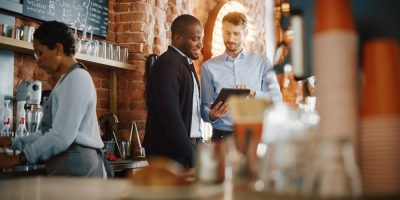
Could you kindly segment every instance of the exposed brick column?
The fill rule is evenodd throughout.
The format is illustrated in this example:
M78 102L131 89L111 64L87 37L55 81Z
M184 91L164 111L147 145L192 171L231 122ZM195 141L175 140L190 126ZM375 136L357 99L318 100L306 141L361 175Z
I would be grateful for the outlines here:
M178 0L174 1L170 0L120 0L115 2L114 6L115 22L114 28L115 34L115 41L122 46L128 47L129 51L129 63L134 65L134 71L124 71L118 73L118 116L120 120L119 130L120 129L121 136L127 138L132 120L137 121L141 139L143 138L147 111L145 103L145 61L147 56L154 53L159 55L166 51L167 47L170 43L170 26L174 18L183 13L188 13L185 9L189 8L187 1ZM134 147L137 143L134 136Z
M161 0L157 1L150 1L141 0L133 1L121 0L116 2L114 6L115 16L115 41L122 46L129 48L129 63L134 65L134 71L124 71L118 72L118 116L120 120L119 130L122 136L127 139L132 120L137 121L140 135L143 138L147 112L145 102L145 61L147 56L153 53L160 54L165 51L167 44L166 39L167 35L165 25L166 17L165 13L166 1ZM137 150L137 144L136 137L133 137L134 149Z

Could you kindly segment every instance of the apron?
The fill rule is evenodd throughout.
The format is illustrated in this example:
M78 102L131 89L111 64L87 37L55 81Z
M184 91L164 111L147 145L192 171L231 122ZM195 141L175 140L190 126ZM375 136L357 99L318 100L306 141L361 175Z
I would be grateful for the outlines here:
M105 171L109 177L113 177L113 172L108 162L104 156L100 149L96 149L91 147L87 147L79 144L73 143L67 150L44 161L46 168L47 175L52 176L75 176L96 177L100 177L105 178ZM52 122L52 99L53 91L49 96L46 106L45 104L43 109L42 128L42 133L46 133L51 128ZM53 90L54 91L57 87L71 72L77 68L82 68L87 70L85 66L80 63L76 63L78 64L73 65L69 71L62 77L56 85Z

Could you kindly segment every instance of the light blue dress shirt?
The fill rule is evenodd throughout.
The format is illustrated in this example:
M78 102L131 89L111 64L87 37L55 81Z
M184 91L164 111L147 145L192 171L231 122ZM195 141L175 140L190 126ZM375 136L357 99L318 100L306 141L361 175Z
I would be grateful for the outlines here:
M242 50L236 58L232 58L226 53L211 59L203 63L201 79L201 114L204 121L210 122L215 129L226 131L233 131L233 126L229 114L222 118L212 121L210 120L209 115L210 109L209 104L215 100L222 88L234 88L236 84L245 84L250 88L256 90L256 98L265 98L270 99L274 102L278 102L282 101L282 97L277 79L270 62L267 57L263 56L243 50Z

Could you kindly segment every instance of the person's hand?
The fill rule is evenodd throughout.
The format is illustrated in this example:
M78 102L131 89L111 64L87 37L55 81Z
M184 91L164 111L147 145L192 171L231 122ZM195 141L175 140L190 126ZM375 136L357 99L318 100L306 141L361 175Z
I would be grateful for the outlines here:
M250 89L250 92L248 96L251 98L254 98L256 94L256 90L253 89L248 87L246 84L243 84L239 83L241 84L237 84L236 83L235 88L242 89Z
M222 103L224 102L220 101L211 109L211 105L214 104L211 102L209 106L211 110L210 109L209 117L211 121L215 121L216 119L224 117L228 111L228 107L227 103Z
M11 139L10 137L5 136L1 136L0 139L0 147L8 148L11 147L12 144Z

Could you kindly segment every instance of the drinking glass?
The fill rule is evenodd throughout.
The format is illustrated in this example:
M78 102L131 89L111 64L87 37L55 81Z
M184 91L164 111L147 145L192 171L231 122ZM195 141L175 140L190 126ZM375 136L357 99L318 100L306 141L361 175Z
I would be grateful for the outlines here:
M129 52L128 54L128 48L125 47L121 49L121 54L120 59L121 57L121 62L127 63L128 61Z
M99 41L93 39L93 33L94 31L100 29L95 27L89 26L88 30L90 31L90 38L87 42L86 44L87 48L86 50L88 55L93 56L98 56L99 52Z
M87 54L88 45L87 32L88 28L83 26L83 25L81 26L83 31L82 36L82 37L79 42L80 42L79 46L80 46L78 53L85 54Z
M91 55L93 51L94 47L93 38L93 28L94 27L90 26L87 28L87 32L88 30L90 34L90 38L88 40L86 37L86 32L83 34L85 34L84 38L85 36L84 45L84 53L88 55Z
M309 170L308 176L305 182L305 190L306 194L325 198L344 198L349 197L356 198L360 196L362 191L361 184L360 173L356 164L352 142L350 140L340 139L326 139L318 142L314 157L313 166Z
M113 54L113 60L117 61L121 61L121 56L120 58L121 52L121 47L118 45L114 45Z
M131 142L127 141L121 141L120 143L121 151L121 155L120 155L122 159L128 159L126 158L130 157L131 153Z
M107 57L106 58L107 47L107 43L104 41L103 41L99 42L99 44L98 57L106 59Z
M94 56L99 57L100 43L98 40L92 40L93 47L90 53L91 56Z
M75 45L75 49L77 53L81 53L82 51L81 39L78 37L78 33L77 33L80 27L81 27L83 26L79 23L77 22L73 24L74 31Z
M22 26L20 27L15 27L15 34L14 39L20 40L24 37L23 36L24 31Z
M263 190L274 193L286 195L297 195L302 193L304 181L307 175L306 172L309 167L310 153L313 146L312 138L312 132L310 131L307 119L303 120L302 112L286 104L282 103L280 104L275 104L264 113L264 118L262 139L262 144L264 144L265 153L260 161L259 174L259 179L255 187L256 190Z
M35 30L36 29L32 26L24 26L23 29L23 40L30 42L32 42L33 38L33 34Z
M15 28L13 26L6 24L2 24L2 25L1 29L2 28L1 32L3 33L1 33L3 36L13 38L15 35Z
M106 59L113 60L113 44L108 43L107 45L106 52Z

